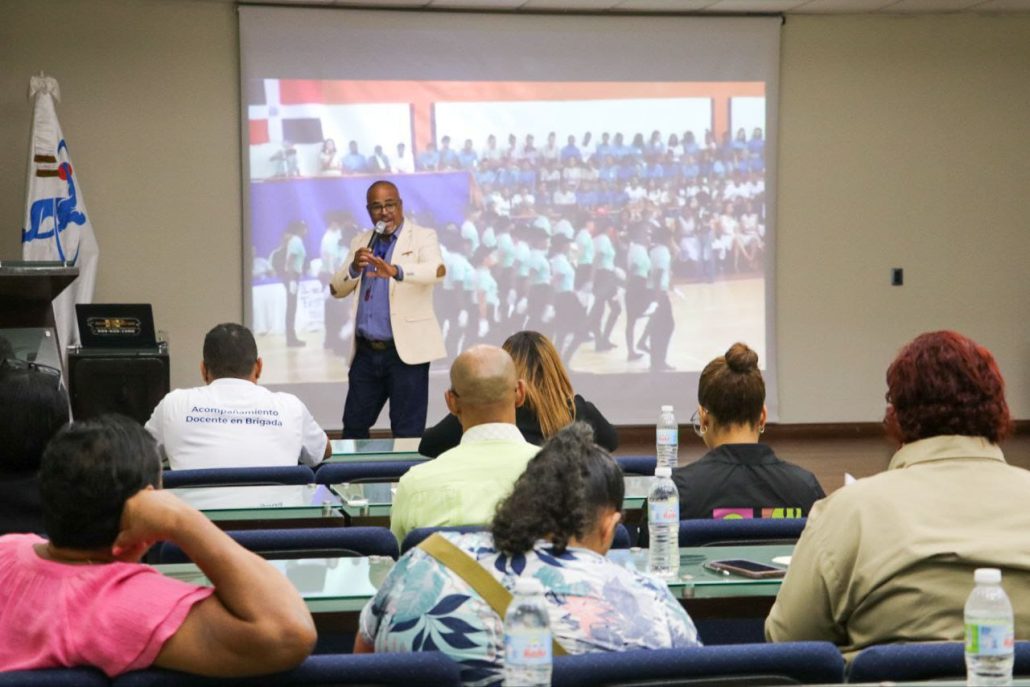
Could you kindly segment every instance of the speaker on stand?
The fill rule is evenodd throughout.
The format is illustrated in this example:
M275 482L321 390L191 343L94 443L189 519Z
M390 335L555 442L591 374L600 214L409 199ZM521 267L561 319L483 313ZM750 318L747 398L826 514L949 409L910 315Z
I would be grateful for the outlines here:
M163 346L157 350L99 350L73 349L68 352L68 377L73 419L77 421L91 419L107 413L120 413L136 420L141 424L146 423L157 405L170 389L170 369L167 348Z

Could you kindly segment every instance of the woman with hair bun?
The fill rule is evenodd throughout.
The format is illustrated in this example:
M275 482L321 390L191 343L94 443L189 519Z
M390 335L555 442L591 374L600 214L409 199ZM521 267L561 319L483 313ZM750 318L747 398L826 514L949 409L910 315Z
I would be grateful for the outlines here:
M624 488L622 471L606 451L594 443L590 427L580 422L558 431L530 462L508 498L499 504L490 532L442 535L510 591L518 578L532 577L543 583L553 637L567 653L689 647L699 644L694 624L662 582L606 559L621 513ZM402 556L361 615L355 651L442 651L460 664L465 685L498 685L502 675L503 622L476 590L420 546Z
M758 353L738 341L724 355L712 360L701 373L698 389L698 406L694 422L695 431L710 450L696 462L673 470L673 479L679 490L681 518L780 517L791 518L807 516L814 502L824 497L825 493L812 473L777 457L769 447L758 442L766 424L765 386L758 364Z

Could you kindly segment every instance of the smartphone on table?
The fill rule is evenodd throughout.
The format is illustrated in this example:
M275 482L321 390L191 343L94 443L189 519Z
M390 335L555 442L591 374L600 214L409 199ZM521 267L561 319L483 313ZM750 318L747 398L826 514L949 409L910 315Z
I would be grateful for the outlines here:
M765 579L783 577L787 571L783 568L747 559L728 559L706 562L703 567L711 570L728 574L733 574L754 579Z

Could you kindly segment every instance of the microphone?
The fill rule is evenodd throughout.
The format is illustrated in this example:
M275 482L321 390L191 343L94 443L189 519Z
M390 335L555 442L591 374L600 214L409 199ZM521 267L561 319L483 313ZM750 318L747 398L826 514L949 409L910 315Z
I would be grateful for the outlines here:
M381 220L376 222L366 248L371 249L379 237L385 232L387 225L385 221Z

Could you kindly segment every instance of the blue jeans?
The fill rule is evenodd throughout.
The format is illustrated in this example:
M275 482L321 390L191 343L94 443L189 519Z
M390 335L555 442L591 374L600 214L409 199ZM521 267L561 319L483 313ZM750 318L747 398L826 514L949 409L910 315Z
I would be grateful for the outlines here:
M377 419L387 400L390 399L390 418L392 434L395 438L408 437L421 437L425 429L428 399L428 383L429 363L410 365L403 362L393 347L387 350L373 350L359 343L349 371L349 387L343 415L343 439L368 439L370 429Z

